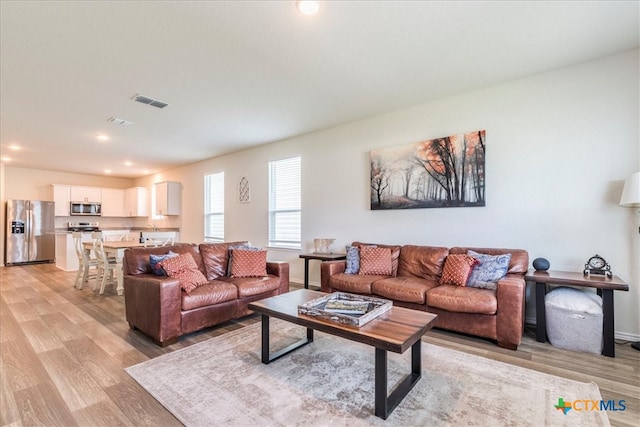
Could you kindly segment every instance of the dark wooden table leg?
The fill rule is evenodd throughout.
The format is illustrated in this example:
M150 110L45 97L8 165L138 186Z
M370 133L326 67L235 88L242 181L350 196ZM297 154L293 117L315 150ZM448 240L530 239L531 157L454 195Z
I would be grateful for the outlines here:
M602 354L611 357L615 357L614 318L614 299L613 290L609 289L602 289L602 293L601 293L603 305L603 347Z
M375 348L375 415L386 420L387 418L421 378L421 340L419 340L411 347L411 373L402 380L390 394L387 394L387 387L388 383L387 372L387 352L381 349Z
M376 416L386 420L388 413L387 386L387 353L384 349L375 348L375 414Z
M414 376L417 375L419 379L421 376L421 340L418 340L412 347L412 373Z
M546 313L545 306L546 284L540 282L536 282L536 338L538 342L546 342L547 338L546 333Z
M309 258L305 258L304 273L304 287L305 289L309 289Z
M306 337L270 355L269 330L269 316L263 314L261 318L262 322L261 343L262 347L261 352L261 360L263 364L268 364L303 346L313 342L314 338L314 332L312 328L307 328Z
M261 352L261 360L263 364L267 364L270 362L269 353L269 349L270 345L269 341L270 327L269 329L270 324L269 320L270 320L269 316L265 315L261 315L261 343L262 347Z

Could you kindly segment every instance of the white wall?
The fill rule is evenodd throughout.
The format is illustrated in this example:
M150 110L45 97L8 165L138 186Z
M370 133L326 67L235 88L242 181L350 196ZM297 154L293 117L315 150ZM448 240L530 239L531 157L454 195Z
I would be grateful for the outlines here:
M631 292L615 292L617 336L639 336L640 237L637 230L640 219L635 210L617 206L625 176L640 169L639 128L639 51L633 50L622 54L340 126L213 159L137 180L138 186L169 179L184 183L181 240L199 242L203 235L203 174L225 171L226 213L226 240L246 239L264 247L267 242L267 161L301 154L303 163L303 250L311 252L314 237L336 237L336 249L354 240L382 243L525 248L532 259L542 256L550 260L553 269L581 271L587 258L597 253L607 258L615 273L631 284ZM374 211L369 210L369 151L486 128L486 207ZM291 280L302 282L303 264L296 251L270 251L270 258L291 262ZM239 204L236 189L243 175L251 181L251 204ZM311 281L319 282L318 265L312 263ZM533 295L528 290L528 317L532 316Z

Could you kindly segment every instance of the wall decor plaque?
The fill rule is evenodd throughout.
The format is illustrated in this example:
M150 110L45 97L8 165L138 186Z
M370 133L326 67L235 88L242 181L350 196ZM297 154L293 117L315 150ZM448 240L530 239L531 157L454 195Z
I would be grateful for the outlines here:
M251 201L250 188L250 184L248 178L244 177L242 177L239 183L238 190L238 199L240 203L248 203Z

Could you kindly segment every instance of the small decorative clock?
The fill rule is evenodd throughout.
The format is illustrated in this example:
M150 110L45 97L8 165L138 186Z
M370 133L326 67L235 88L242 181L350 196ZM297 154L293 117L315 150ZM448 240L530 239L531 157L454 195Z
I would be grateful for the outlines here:
M584 275L594 274L601 275L611 278L612 276L611 268L604 258L597 254L588 259L587 263L585 264L585 268L583 272Z

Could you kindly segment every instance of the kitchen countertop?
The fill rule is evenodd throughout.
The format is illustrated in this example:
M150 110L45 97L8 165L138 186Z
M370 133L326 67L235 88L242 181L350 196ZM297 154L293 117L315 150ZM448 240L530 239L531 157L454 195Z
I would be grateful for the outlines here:
M181 230L178 228L159 228L155 229L139 227L129 228L129 229L121 227L100 227L100 231L109 231L114 230L123 231L127 231L131 233L147 232L151 232L158 231L158 232L171 231L179 232ZM55 228L55 234L67 234L72 233L66 227L64 228ZM90 231L85 232L90 234Z
M132 232L153 232L158 231L156 232L173 231L178 232L181 230L178 228L172 227L165 227L167 228L159 227L155 229L154 229L147 227L133 227L129 230Z

